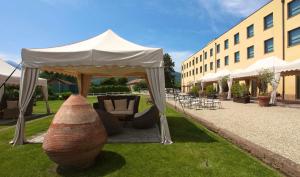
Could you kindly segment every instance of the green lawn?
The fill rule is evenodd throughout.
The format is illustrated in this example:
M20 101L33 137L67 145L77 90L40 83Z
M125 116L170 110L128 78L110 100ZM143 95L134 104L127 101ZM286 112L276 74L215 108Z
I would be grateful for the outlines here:
M62 173L58 174L56 171L57 166L47 158L43 152L40 144L29 144L12 148L8 143L13 138L14 128L5 129L0 131L0 176L26 176L30 177L41 176L106 176L113 177L118 176L127 177L160 176L165 177L169 176L174 177L178 176L182 177L186 176L191 177L207 176L226 177L249 177L258 176L265 177L280 176L280 174L249 155L203 127L195 122L185 119L183 115L168 107L167 113L170 129L174 144L170 145L152 144L109 144L105 145L104 150L97 160L95 165L91 168L85 171ZM52 115L45 118L31 121L26 123L26 136L30 136L43 131L47 130L53 116ZM44 102L38 102L34 110L35 113L45 113ZM50 101L51 108L54 112L58 109L62 101ZM140 105L140 110L144 109L148 106L143 98ZM89 102L95 102L96 98L89 98Z

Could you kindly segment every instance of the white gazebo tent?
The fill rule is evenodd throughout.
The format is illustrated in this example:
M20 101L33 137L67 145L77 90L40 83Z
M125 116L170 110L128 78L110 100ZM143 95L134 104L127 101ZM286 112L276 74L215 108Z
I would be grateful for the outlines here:
M271 85L272 85L272 90L273 88L271 95L270 104L274 104L275 103L276 95L277 90L280 79L280 68L281 68L287 64L288 63L283 60L274 56L259 60L244 70L240 70L239 72L235 72L230 75L231 78L233 79L250 78L257 77L259 74L259 72L266 69L271 71L274 72L275 75L274 80Z
M281 73L281 75L285 75L285 76L289 75L293 75L298 74L300 73L300 59L295 60L290 62L287 62L286 65L284 65L278 68L280 69L278 69Z
M220 70L215 73L209 73L200 79L201 85L203 88L205 84L206 83L213 82L217 82L219 85L219 93L222 93L223 92L222 88L222 84L221 82L222 78L230 75L230 71L226 69L222 69L224 70ZM230 94L232 93L227 93Z
M18 85L20 84L21 76L21 71L18 69L15 70L15 68L6 62L4 60L0 59L0 87L3 83L6 85ZM48 94L47 81L46 79L38 78L37 83L37 85L42 87L42 92L46 103L47 113L50 113L50 109L48 103ZM0 102L4 93L4 86L0 88ZM12 73L14 74L11 75L11 73ZM10 74L11 76L10 78Z
M144 78L147 80L150 92L154 102L160 112L161 136L161 142L165 144L172 144L167 121L165 115L165 80L164 75L163 52L161 48L149 48L132 43L120 37L110 30L85 41L59 47L40 49L22 49L22 60L23 62L20 97L21 105L20 110L24 110L27 106L36 85L39 70L44 70L67 74L77 77L78 82L79 92L82 96L87 96L91 77L94 76L108 77L117 76L134 76ZM15 136L13 140L14 145L22 144L25 142L24 131L24 120L23 111L21 111L16 127Z

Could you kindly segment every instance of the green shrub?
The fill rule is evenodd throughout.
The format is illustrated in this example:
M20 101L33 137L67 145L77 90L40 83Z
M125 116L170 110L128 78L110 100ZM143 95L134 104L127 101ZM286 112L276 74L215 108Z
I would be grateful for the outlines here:
M245 96L248 95L249 91L247 86L244 84L240 84L237 82L233 84L231 89L232 95L236 98L240 98Z
M197 86L193 86L191 90L190 89L189 94L197 97L199 96L199 88Z
M212 96L216 94L217 93L213 85L208 85L206 88L205 92L207 96Z
M259 94L262 95L266 96L267 94L268 84L272 84L271 83L274 79L274 72L271 71L267 69L260 71L258 77L257 81L258 81Z
M104 85L102 86L93 86L90 88L90 92L95 93L100 93L115 92L129 92L130 90L127 86L119 85Z
M144 89L148 89L147 83L144 81L142 81L138 83L133 86L133 90L137 92L139 92Z
M223 92L228 92L229 90L229 88L227 82L229 78L230 77L226 76L221 79L222 87Z

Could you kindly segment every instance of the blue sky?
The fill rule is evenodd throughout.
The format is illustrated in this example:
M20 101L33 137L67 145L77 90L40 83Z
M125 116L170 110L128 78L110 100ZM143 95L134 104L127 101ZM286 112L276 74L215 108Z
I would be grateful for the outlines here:
M152 47L161 47L166 52L170 53L176 64L176 70L180 71L179 67L182 60L194 53L215 37L221 34L237 23L242 19L270 0L163 0L151 0L147 1L135 0L25 0L27 1L20 0L10 1L6 0L1 2L0 19L0 58L8 60L20 61L20 54L21 48L40 48L49 47L71 43L89 38L111 29L126 39L139 44Z

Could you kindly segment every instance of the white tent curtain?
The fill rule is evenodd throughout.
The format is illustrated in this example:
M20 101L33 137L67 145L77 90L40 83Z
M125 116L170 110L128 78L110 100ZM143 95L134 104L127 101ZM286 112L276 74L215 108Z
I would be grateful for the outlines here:
M280 73L275 73L274 76L274 80L271 82L272 88L271 96L270 101L269 103L271 104L275 104L276 100L276 96L277 90L279 84L280 78Z
M42 92L43 96L46 106L47 113L50 114L51 112L50 107L48 101L48 87L49 86L46 85L42 86Z
M218 88L216 83L213 83L213 86L214 90L218 90L216 89Z
M4 84L0 89L0 103L2 99L2 97L4 94Z
M204 82L201 82L201 90L203 93L205 84Z
M161 143L166 144L172 144L172 142L170 134L168 125L165 114L165 84L164 69L165 68L162 67L158 68L146 68L147 78L147 79L149 83L149 88L155 104L157 107L161 115L160 114L161 134Z
M31 99L33 95L38 79L39 69L35 68L29 68L25 67L23 68L22 68L20 84L19 101L19 109L20 111L18 120L16 126L15 135L13 141L12 140L13 145L20 145L25 143L25 134L24 136L25 129L25 125L24 114Z
M227 81L228 87L228 94L227 99L231 99L231 89L233 81L233 78L229 78Z
M219 94L222 94L223 93L222 80L218 80L219 92Z

